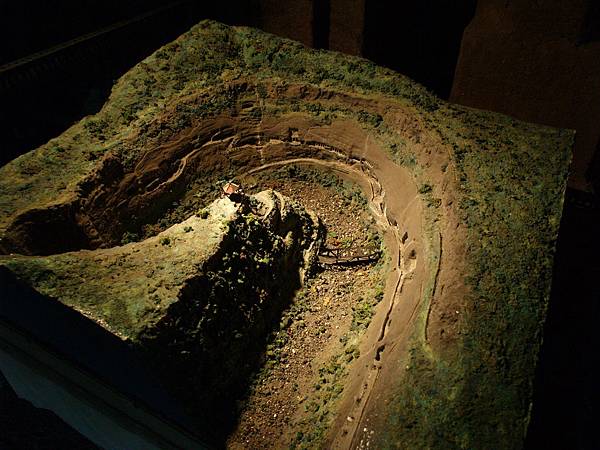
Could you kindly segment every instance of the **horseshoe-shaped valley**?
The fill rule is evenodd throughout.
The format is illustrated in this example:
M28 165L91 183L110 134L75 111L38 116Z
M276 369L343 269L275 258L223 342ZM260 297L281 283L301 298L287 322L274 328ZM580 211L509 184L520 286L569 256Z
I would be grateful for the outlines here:
M114 84L110 97L97 115L86 117L46 144L19 157L0 169L0 273L16 287L35 291L40 310L61 311L75 321L55 324L70 330L71 340L85 355L91 331L107 338L103 359L122 346L139 362L135 370L113 363L127 387L152 379L185 417L186 429L209 447L238 449L293 448L428 448L509 449L522 448L532 407L533 384L549 295L553 259L573 139L573 132L520 122L510 117L446 103L404 76L360 58L314 49L252 29L204 21L135 66ZM19 309L18 295L3 299L5 313ZM156 399L140 396L138 407L152 407Z

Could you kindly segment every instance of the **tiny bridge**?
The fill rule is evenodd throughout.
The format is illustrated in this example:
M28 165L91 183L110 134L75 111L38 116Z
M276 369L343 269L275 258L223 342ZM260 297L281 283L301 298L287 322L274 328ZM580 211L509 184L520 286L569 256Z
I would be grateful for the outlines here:
M349 265L366 264L376 262L381 256L380 252L369 252L364 248L360 247L342 248L328 248L321 248L318 255L320 263L326 265Z

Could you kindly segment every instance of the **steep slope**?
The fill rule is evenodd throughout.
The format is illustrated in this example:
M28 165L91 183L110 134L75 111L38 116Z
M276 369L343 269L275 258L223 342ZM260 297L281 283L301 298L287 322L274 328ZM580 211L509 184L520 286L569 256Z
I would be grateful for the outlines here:
M78 251L48 256L0 256L0 264L46 297L48 302L59 302L72 308L127 343L146 359L172 393L187 406L190 414L198 417L202 432L210 436L245 386L247 378L255 366L267 334L300 285L305 272L311 270L322 231L318 219L290 200L272 191L265 191L251 197L238 196L238 203L224 197L186 220L147 240L107 249Z
M528 424L533 379L548 299L552 262L573 138L572 132L519 122L508 117L444 103L407 78L361 59L315 50L247 28L232 28L204 21L136 66L116 83L109 101L95 117L88 117L57 138L0 169L0 248L6 253L44 255L82 249L110 248L131 236L151 236L184 219L215 193L218 182L268 165L302 161L330 166L361 185L375 217L385 232L385 243L392 260L384 297L360 346L360 359L353 365L333 422L324 441L335 447L399 447L520 448ZM298 446L317 446L312 437L299 437ZM129 322L114 332L131 333ZM83 300L74 296L73 307Z

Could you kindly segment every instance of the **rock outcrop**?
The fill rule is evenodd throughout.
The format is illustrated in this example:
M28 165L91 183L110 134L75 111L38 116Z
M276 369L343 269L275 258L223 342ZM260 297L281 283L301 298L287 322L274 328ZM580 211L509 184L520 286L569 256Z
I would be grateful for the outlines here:
M383 298L360 346L360 357L351 370L328 435L304 445L395 447L520 448L528 425L534 375L549 294L553 257L574 133L521 122L509 117L445 103L408 78L358 58L316 50L254 30L204 21L136 66L116 83L110 98L98 115L85 118L54 140L0 168L0 247L3 265L49 297L55 297L162 361L163 379L180 382L208 403L246 361L242 349L252 342L283 302L273 302L300 282L295 268L315 237L316 223L293 207L289 216L280 198L272 224L257 209L252 216L221 201L211 207L206 218L190 216L213 195L218 182L269 165L304 160L329 165L361 183L373 212L386 231L385 242L392 261ZM143 241L120 246L123 240L132 236ZM210 375L197 372L199 360ZM259 204L276 202L258 196Z
M207 433L224 411L239 395L260 353L265 338L300 284L304 274L316 260L316 253L322 232L318 218L274 191L264 191L254 196L236 195L237 203L226 196L180 223L149 239L108 249L71 252L49 256L0 256L0 264L52 302L59 302L77 311L135 348L154 368L169 390L189 407L191 414L199 415Z

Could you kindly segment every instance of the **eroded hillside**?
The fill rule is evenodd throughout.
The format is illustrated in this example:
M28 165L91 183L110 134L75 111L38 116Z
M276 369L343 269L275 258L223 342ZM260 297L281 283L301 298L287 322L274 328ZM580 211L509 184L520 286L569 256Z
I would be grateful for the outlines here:
M231 447L258 438L265 428L278 427L284 431L267 442L275 446L354 448L403 447L520 448L528 425L533 380L549 292L551 269L573 133L524 123L503 116L444 103L407 78L361 59L315 50L247 28L232 28L204 21L136 66L116 83L109 101L96 116L88 117L42 147L24 155L0 169L0 248L5 252L32 256L1 256L2 263L39 290L45 290L116 334L137 336L135 314L154 314L143 291L120 301L120 308L134 312L130 319L112 323L101 317L113 307L100 298L101 314L88 314L84 260L96 265L93 255L121 255L125 265L140 262L133 249L148 246L146 271L163 259L170 264L190 249L211 244L211 232L195 214L218 195L222 181L236 179L246 188L268 184L268 174L291 164L335 175L357 193L356 200L329 214L337 194L311 191L295 173L278 172L282 191L299 201L316 200L318 205L305 205L324 216L327 246L344 249L344 241L332 242L335 225L347 221L364 235L343 231L364 250L371 236L381 234L385 254L361 272L306 274L304 284L286 284L292 307L262 328L259 317L248 317L249 325L267 340L253 369L257 377L240 409L240 424L229 440ZM294 392L275 371L305 361L281 362L306 332L323 327L339 343L323 345L316 364L303 374L305 385L285 422L255 395L264 383L269 391ZM229 260L243 290L216 290L217 280L189 285L185 295L205 303L210 297L229 304L261 304L260 286L277 298L277 288L261 282L260 268L245 267L241 250L232 250ZM153 342L159 360L172 358L185 366L188 357L179 353L177 334L190 327L175 322ZM267 409L274 422L261 418L262 429L243 428L252 419L253 401ZM47 283L44 264L68 266L69 276ZM220 360L201 365L200 371L234 372ZM351 285L345 306L336 305L331 294ZM188 264L197 254L186 262L190 278L217 272ZM286 271L287 263L275 263L269 270L279 278L299 271ZM311 175L311 189L337 183ZM185 312L196 324L204 320L196 305ZM177 272L160 274L168 285L177 286ZM214 334L231 330L215 316ZM290 237L292 248L306 240L295 232ZM276 261L275 256L260 253L249 259ZM317 292L326 284L337 288L323 296ZM210 385L196 382L199 397ZM317 308L331 309L330 317L320 316ZM351 307L345 318L336 308ZM318 347L310 338L302 348Z

